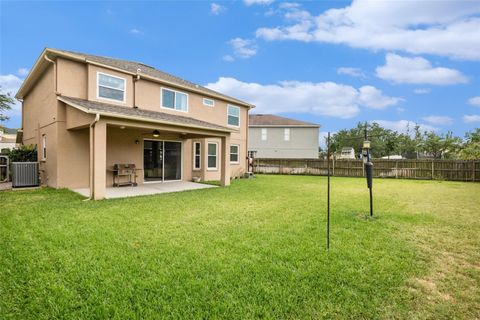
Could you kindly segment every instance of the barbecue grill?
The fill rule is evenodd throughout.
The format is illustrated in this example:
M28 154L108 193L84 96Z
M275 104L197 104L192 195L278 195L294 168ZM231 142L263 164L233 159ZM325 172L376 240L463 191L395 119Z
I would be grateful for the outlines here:
M137 178L136 172L136 168L135 164L114 164L113 169L113 187L128 186L137 186L136 178Z

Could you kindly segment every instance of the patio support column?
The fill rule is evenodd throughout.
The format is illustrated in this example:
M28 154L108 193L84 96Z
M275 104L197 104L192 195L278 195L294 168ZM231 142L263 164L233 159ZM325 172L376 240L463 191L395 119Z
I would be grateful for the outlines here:
M221 186L226 186L230 185L230 135L226 136L221 138L221 176L220 178Z
M93 177L92 181L93 193L93 199L96 200L104 199L106 191L106 141L107 127L105 122L99 120L92 129L93 133Z

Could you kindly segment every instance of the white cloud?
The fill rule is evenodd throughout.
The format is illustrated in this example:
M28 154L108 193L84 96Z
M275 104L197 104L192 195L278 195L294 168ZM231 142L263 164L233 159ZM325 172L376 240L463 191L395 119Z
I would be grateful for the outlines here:
M364 78L362 79L366 78L366 76L360 68L346 67L341 67L337 69L337 74L344 75L348 75L353 77Z
M248 6L255 5L268 5L274 2L274 0L243 0L244 4Z
M468 100L468 103L471 105L476 106L480 106L480 96L475 96L477 97L473 97Z
M316 115L327 116L342 118L351 118L357 115L360 111L360 106L371 107L381 107L370 100L374 96L380 96L384 104L392 98L384 96L380 91L376 92L372 95L373 90L363 87L358 90L351 86L330 82L322 82L318 83L294 81L285 81L274 84L269 84L249 83L240 81L234 78L222 77L214 83L207 84L208 88L245 100L257 106L254 112L263 113L308 113Z
M427 94L431 92L431 89L429 88L416 88L418 89L414 89L414 93L419 94Z
M231 62L235 60L231 55L226 55L221 58L225 61Z
M246 59L256 55L257 51L257 48L253 40L244 39L240 38L235 38L231 40L230 39L229 43L232 47L234 52L235 57Z
M378 123L382 127L396 131L400 133L408 133L409 129L411 134L414 128L417 124L420 126L420 130L423 131L435 131L439 129L437 128L427 124L422 124L407 120L390 121L388 120L372 120L372 122L374 122Z
M405 112L406 109L402 107L397 107L396 109L397 113L401 113Z
M210 10L213 15L218 15L226 10L226 7L216 3L211 3L211 5Z
M480 2L476 1L402 1L356 0L346 7L327 10L317 16L311 14L305 10L301 10L298 4L285 9L284 17L288 24L275 27L258 28L256 32L257 37L270 41L279 40L291 40L307 42L320 42L338 44L344 44L356 48L363 48L373 50L399 50L415 54L429 54L469 60L480 60Z
M445 116L440 116L430 115L432 116L428 116L421 118L425 121L433 125L449 125L453 123L453 119L451 117Z
M129 30L129 33L132 34L140 34L141 32L140 30L136 28L133 28Z
M464 122L467 123L473 123L480 122L480 115L464 115L463 118Z
M372 86L364 86L359 89L360 94L359 97L359 102L369 108L376 109L383 109L389 106L395 105L404 99L394 97L390 97L383 95L382 91Z
M22 76L26 76L29 72L29 69L27 68L19 68L17 72L18 75L24 77Z
M12 74L8 74L6 75L0 75L0 91L3 93L10 93L11 96L14 97L24 80ZM15 98L15 103L12 110L6 111L5 113L7 116L20 115L21 111L21 104Z
M404 57L390 53L386 55L386 64L376 68L376 74L379 78L397 83L421 84L444 85L448 85L468 82L468 79L460 72L458 70L440 67L433 67L429 61L420 57Z

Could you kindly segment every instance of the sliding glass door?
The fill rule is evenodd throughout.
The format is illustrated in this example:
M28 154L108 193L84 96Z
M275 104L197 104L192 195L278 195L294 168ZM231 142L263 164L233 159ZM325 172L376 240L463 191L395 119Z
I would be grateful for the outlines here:
M144 177L145 181L164 181L181 180L182 166L182 142L150 140L144 140Z

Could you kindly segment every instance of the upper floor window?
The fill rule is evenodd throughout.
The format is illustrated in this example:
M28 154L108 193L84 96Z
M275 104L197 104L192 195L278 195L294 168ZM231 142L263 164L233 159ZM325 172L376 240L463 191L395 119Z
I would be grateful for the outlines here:
M285 128L284 131L284 141L290 141L290 128Z
M266 141L267 139L267 130L266 128L262 128L261 131L261 139L262 141Z
M166 108L184 112L188 112L188 95L185 93L167 89L163 88L161 90L161 104L162 108Z
M228 110L228 125L233 126L237 126L237 128L240 124L240 108L236 106L229 105L227 106Z
M215 101L212 99L207 98L203 98L203 105L207 106L214 107Z
M112 100L116 101L125 102L125 85L126 79L118 77L98 72L97 75L97 98Z

